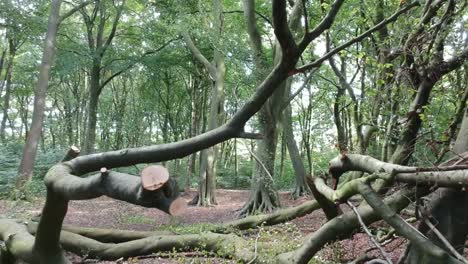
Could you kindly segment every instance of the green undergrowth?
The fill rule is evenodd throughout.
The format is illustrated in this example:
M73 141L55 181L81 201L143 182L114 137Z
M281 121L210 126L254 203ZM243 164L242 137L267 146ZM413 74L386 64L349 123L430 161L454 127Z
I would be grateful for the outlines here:
M267 263L275 263L276 256L282 253L297 249L303 243L304 235L294 223L286 223L273 226L261 226L257 228L245 230L241 230L233 229L228 231L248 241L248 246L247 250L253 251L257 250L258 258L263 260ZM202 247L195 250L192 250L190 254L176 252L160 253L157 257L174 260L178 263L239 263L234 260L220 259L216 252L208 252ZM195 234L218 229L219 225L208 223L198 223L200 224L187 225L171 224L160 227L158 230L166 230L171 231L177 234ZM332 261L327 261L323 258L319 256L312 259L309 263L316 264L327 264L338 263L343 254L339 250L338 246L332 250L336 257L332 257Z
M169 231L173 232L177 234L194 234L204 232L208 232L212 230L215 230L221 225L209 223L199 223L187 225L182 225L173 220L173 223L172 223L158 227L157 230Z

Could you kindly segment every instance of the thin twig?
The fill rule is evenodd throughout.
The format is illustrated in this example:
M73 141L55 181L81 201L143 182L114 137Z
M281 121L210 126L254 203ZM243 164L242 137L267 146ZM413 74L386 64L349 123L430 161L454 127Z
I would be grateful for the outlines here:
M426 215L423 219L424 223L429 227L440 240L444 245L457 259L466 264L468 264L468 260L467 260L457 251L437 228L431 222L427 216Z
M273 177L268 170L264 164L253 152L249 147L245 141L239 139L240 142L243 143L246 148L255 160L259 163L266 173L271 179L273 182Z
M257 234L255 242L254 252L254 256L252 260L251 260L246 264L250 264L254 263L258 256L257 255L258 242L260 235L260 233L262 229L260 228L258 233Z
M356 215L361 226L369 237L374 245L378 248L382 255L389 264L393 264L393 263L387 252L386 252L376 240L370 231L365 224L355 206L349 201L347 201L347 203L352 209Z

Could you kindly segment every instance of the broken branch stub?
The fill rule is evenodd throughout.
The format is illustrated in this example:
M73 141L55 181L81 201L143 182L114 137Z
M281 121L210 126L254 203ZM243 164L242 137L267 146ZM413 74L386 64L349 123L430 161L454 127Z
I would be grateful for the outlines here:
M169 174L168 170L164 167L159 165L152 165L143 169L141 173L141 180L142 186L145 190L152 191L157 190L164 186L165 183L168 182L169 178Z

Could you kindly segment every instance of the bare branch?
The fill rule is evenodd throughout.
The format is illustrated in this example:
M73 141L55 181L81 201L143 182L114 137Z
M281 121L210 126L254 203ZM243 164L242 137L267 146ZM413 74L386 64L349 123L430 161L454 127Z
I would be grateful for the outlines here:
M385 250L376 240L372 234L363 221L356 207L349 201L347 201L348 206L349 205L356 215L361 226L366 233L368 235L372 242L378 249L381 253L382 255L385 259L387 263L391 264L393 263L390 257L386 251Z
M299 45L299 49L302 53L310 43L310 42L314 40L318 37L326 30L330 28L334 21L341 7L344 2L344 0L336 0L331 6L330 10L324 18L311 32L307 33L301 41ZM297 0L300 1L302 0Z
M273 182L273 177L267 168L264 164L250 148L247 143L242 140L238 140L241 142L242 142L248 151L256 161L262 168L265 172L271 179Z
M258 133L245 132L241 132L235 137L239 138L250 139L263 139L263 135Z
M379 23L365 32L358 36L352 39L333 49L320 58L311 63L302 66L297 69L298 72L304 72L313 68L319 67L323 62L327 60L334 55L355 43L360 41L369 36L374 32L380 29L388 24L397 20L400 15L419 5L418 1L413 3L408 5L404 7L396 12L391 16L383 20ZM302 49L302 41L299 48Z
M209 73L212 79L214 79L217 73L216 67L210 62L208 60L195 45L191 37L187 31L183 30L181 33L187 45L187 46L194 57L201 63L202 63Z
M375 173L379 173L378 177L387 180L394 180L409 183L414 183L447 187L462 188L468 185L468 165L456 165L433 167L426 168L422 167L415 167L398 165L384 162L368 156L356 154L347 154L349 155L336 157L330 161L330 166L329 170L333 177L338 178L344 173L350 171L359 171L366 172L371 174Z
M397 214L381 200L381 199L367 184L359 185L359 192L371 207L391 226L400 234L411 241L418 250L432 257L441 263L461 263L439 247L434 244L416 229L411 225L407 223Z
M121 16L123 11L123 8L125 4L125 0L122 0L122 1L121 5L117 8L117 12L116 17L115 17L113 22L111 31L104 44L101 50L101 55L105 53L105 52L108 48L112 42L113 39L116 33L117 27Z
M459 260L466 264L468 263L468 261L457 251L437 228L437 227L433 225L427 216L426 215L423 219L424 222L431 230L440 240L449 251ZM425 210L422 208L420 208L420 212L422 212Z
M90 0L88 1L82 2L82 3L74 7L66 13L64 15L60 16L58 23L59 25L66 19L71 16L78 11L84 7L88 5L93 2L94 2L94 0Z

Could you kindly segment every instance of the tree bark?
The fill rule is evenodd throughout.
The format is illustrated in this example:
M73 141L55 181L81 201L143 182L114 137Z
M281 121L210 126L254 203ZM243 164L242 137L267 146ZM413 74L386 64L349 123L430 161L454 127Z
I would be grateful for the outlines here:
M99 97L103 89L107 83L120 74L124 72L124 70L118 71L106 79L102 80L101 72L102 68L102 61L115 36L118 24L120 20L125 0L116 8L116 13L111 25L111 29L107 37L104 36L104 31L106 27L106 23L110 17L105 1L99 1L95 3L95 11L97 15L90 17L84 10L80 10L87 29L87 37L89 50L92 55L92 62L89 66L89 94L85 134L82 146L84 153L95 153L97 118ZM96 25L96 16L99 16L99 23Z
M0 127L0 140L5 142L5 135L6 123L8 119L8 112L10 107L11 93L11 88L12 74L14 61L16 54L17 46L12 38L8 40L9 45L9 49L8 62L6 70L5 81L5 93L4 97L2 119ZM11 132L14 133L14 131Z
M303 195L310 193L310 190L306 182L305 178L307 174L304 164L295 140L293 131L292 114L292 110L290 105L283 111L283 131L287 146L289 154L293 167L295 175L295 183L294 190L292 195L295 199Z
M213 130L219 126L219 121L224 111L224 82L226 70L223 56L219 50L215 48L213 56L213 63L209 62L206 58L195 45L187 32L183 32L183 36L187 45L194 56L198 61L204 65L213 81L207 131ZM217 147L213 146L201 152L201 160L198 193L191 203L200 206L209 206L217 204L215 192L216 186L216 173ZM215 37L219 46L221 37L223 30L223 5L221 0L213 0L213 10Z
M5 89L5 94L3 100L3 104L2 119L0 127L0 139L1 141L5 141L6 135L5 136L6 125L8 118L8 112L10 107L11 91L11 76L12 76L11 72L12 66L11 68L10 64L7 70L6 80ZM13 63L13 61L10 62Z
M55 45L59 22L59 13L62 0L54 0L51 5L52 6L49 17L48 23L48 27L46 35L41 65L39 71L39 76L35 91L34 105L31 128L23 150L23 156L19 168L19 175L15 186L20 189L31 179L39 141L42 131L47 90L51 69L55 53Z

